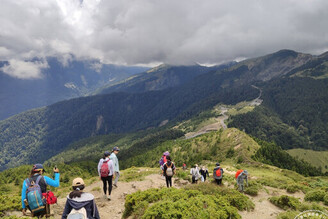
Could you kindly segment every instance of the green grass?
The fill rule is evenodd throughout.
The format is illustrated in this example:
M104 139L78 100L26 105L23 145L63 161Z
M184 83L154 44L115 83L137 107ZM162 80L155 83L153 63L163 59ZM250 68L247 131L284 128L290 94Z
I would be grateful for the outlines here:
M305 161L316 167L320 167L324 173L328 171L328 151L316 151L304 149L292 149L286 151L292 156L299 159L303 159Z
M135 181L140 181L144 180L146 176L153 174L160 174L160 169L158 168L151 168L131 167L120 172L120 181L128 182Z

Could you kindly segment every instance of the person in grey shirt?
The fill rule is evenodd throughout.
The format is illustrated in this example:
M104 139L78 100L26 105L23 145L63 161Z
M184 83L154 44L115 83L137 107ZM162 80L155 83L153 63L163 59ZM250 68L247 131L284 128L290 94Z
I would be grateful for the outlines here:
M239 191L242 191L243 193L244 189L244 179L246 182L246 186L248 186L248 174L247 170L245 170L239 174L237 178L237 185L239 189Z
M117 155L118 154L120 149L119 148L115 146L113 149L111 154L109 158L113 161L115 175L115 179L113 185L113 186L117 187L117 183L120 175L119 170L119 164L118 160Z

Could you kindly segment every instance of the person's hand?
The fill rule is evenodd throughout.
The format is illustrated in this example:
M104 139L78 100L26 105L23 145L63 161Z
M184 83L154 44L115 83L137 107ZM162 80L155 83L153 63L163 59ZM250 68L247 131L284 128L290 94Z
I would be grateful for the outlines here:
M25 217L26 215L26 209L22 209L22 213Z
M53 172L58 173L59 173L59 169L56 167L54 167Z

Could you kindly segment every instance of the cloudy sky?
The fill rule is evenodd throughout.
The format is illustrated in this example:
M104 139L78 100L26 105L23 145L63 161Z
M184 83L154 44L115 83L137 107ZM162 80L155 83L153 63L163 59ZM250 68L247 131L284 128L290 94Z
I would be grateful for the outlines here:
M328 0L169 0L1 0L0 15L0 60L10 61L8 65L0 69L6 73L19 78L38 78L42 69L48 67L44 57L55 56L66 66L72 58L81 59L98 59L103 63L107 63L131 65L154 65L159 63L178 64L188 65L192 63L215 64L227 61L259 56L275 52L281 49L290 49L305 53L318 54L328 50Z

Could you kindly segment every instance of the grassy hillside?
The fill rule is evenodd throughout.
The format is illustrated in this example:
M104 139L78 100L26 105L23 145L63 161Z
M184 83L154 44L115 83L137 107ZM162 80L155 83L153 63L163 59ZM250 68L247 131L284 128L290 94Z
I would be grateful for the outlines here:
M260 202L267 202L269 197L271 203L285 209L280 217L282 218L286 215L295 215L303 210L312 209L319 209L323 211L327 208L322 204L316 204L316 199L325 203L328 186L328 178L323 176L317 177L306 177L290 170L282 169L255 161L251 158L257 154L261 146L245 133L233 128L209 133L190 139L181 138L181 132L166 129L156 132L148 132L133 133L126 135L113 135L90 138L72 145L71 149L60 155L53 158L45 167L50 177L54 162L58 165L61 173L61 187L53 190L58 197L65 197L70 190L70 183L73 178L79 176L83 177L88 185L97 182L96 164L104 148L111 147L117 143L123 148L119 154L120 165L123 170L120 181L130 181L143 180L145 175L158 172L158 161L163 151L169 150L174 161L179 169L177 174L178 180L190 180L189 173L181 170L182 163L186 163L189 167L196 163L207 166L210 172L214 167L216 162L220 162L225 171L224 180L225 184L222 188L211 183L196 185L189 185L180 189L152 189L142 192L140 191L126 196L125 205L123 216L164 218L169 216L164 212L170 212L169 217L174 218L182 214L182 218L197 217L241 218L249 210L256 209L256 204L253 198L264 193L266 198ZM6 210L20 210L20 205L19 195L22 182L27 176L31 167L30 165L6 170L0 173L0 217ZM250 174L249 186L243 194L236 191L234 173L239 169L247 169ZM293 199L295 191L298 195L304 193L304 200ZM60 162L60 156L68 160L66 164ZM293 201L292 205L282 201L287 199ZM80 157L87 161L73 162ZM76 157L70 157L70 153L75 153ZM136 168L131 166L146 167L148 168ZM147 173L141 169L148 169ZM99 187L91 191L98 191ZM281 194L288 194L287 198ZM94 150L98 153L90 153ZM319 193L324 195L315 196ZM194 209L192 214L190 208ZM163 212L163 208L168 210ZM93 156L96 160L92 160Z
M288 153L294 157L298 159L301 159L311 164L316 167L321 168L323 172L327 172L328 170L328 151L317 151L302 149L290 149L292 150L287 150Z

